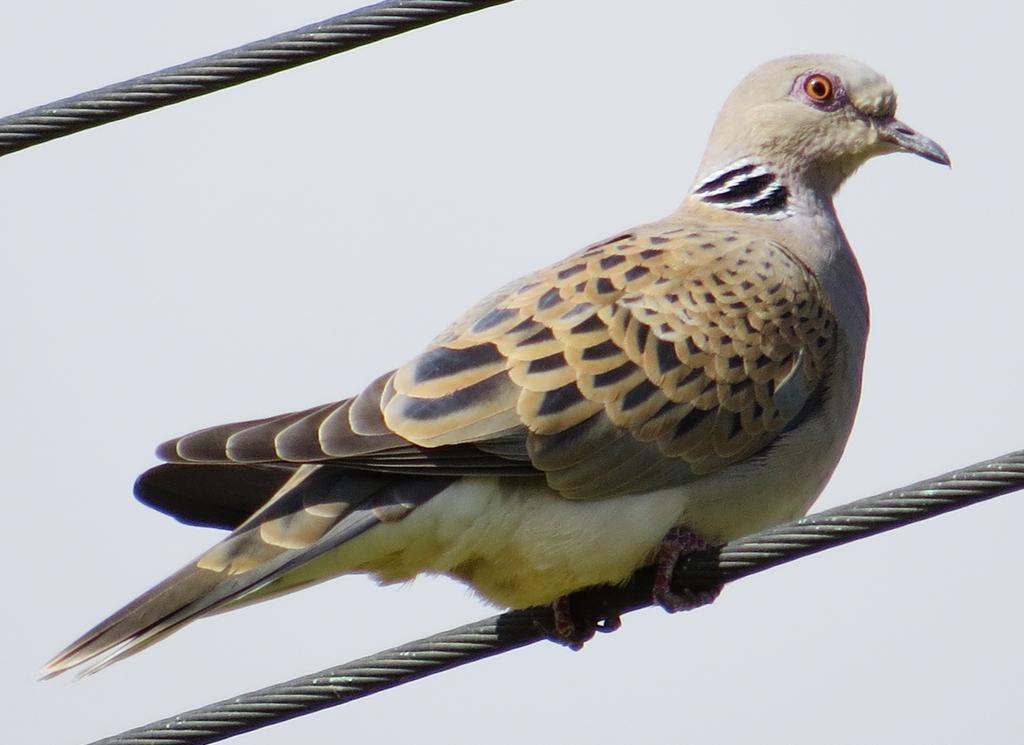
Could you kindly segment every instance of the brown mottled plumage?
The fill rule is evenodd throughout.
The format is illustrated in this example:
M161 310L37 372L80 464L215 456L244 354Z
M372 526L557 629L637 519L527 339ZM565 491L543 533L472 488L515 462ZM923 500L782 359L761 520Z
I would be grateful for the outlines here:
M295 414L204 430L161 446L160 455L171 462L235 463L343 461L347 464L410 473L441 469L453 458L461 471L470 457L482 471L513 472L521 462L543 473L551 487L568 498L600 498L630 488L647 490L717 470L761 450L794 418L821 383L835 343L833 314L815 278L780 245L727 229L664 223L641 228L588 248L497 293L442 334L423 354L376 382L357 398ZM604 469L596 479L580 456L597 451L614 460L630 458L625 481L611 479ZM666 468L665 455L682 461L674 468Z

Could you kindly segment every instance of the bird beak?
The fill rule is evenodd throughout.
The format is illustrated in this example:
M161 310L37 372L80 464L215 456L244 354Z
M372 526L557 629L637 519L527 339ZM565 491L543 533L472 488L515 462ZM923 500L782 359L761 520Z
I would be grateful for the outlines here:
M951 165L949 157L945 150L935 141L917 132L907 125L896 119L892 118L878 122L878 132L881 140L893 144L898 151L916 154L930 161L947 166Z

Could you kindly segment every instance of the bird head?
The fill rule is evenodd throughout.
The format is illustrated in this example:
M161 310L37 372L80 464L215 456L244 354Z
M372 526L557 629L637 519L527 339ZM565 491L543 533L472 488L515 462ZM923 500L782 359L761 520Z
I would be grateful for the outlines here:
M701 170L702 174L743 159L769 164L820 193L831 195L860 165L873 156L895 152L908 152L947 166L951 162L941 146L895 118L897 97L887 79L860 62L841 56L807 55L778 59L762 65L749 74L728 97L713 130Z

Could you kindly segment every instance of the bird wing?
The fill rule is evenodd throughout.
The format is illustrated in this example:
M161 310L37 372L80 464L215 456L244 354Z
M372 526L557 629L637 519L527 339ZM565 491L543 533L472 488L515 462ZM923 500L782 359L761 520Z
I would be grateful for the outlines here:
M166 443L158 452L166 460L181 463L328 463L396 473L456 475L471 474L544 475L552 489L570 499L600 498L684 483L742 460L764 449L817 399L836 341L836 324L831 307L813 274L781 245L737 230L666 223L641 228L589 247L559 263L507 286L473 308L409 363L381 377L352 399L274 418L210 428Z

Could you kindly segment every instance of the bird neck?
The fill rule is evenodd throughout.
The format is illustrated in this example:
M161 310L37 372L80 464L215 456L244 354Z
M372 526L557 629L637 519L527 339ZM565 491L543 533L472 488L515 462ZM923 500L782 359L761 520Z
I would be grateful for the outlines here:
M758 218L773 221L782 221L792 217L821 214L834 215L833 196L841 184L860 162L847 164L833 164L829 167L797 168L785 162L774 162L754 155L725 160L726 165L704 163L695 182L679 210L707 216L717 213L719 219L730 216Z
M739 214L772 219L782 219L792 214L791 191L779 169L751 158L744 158L698 178L688 198L712 207Z

